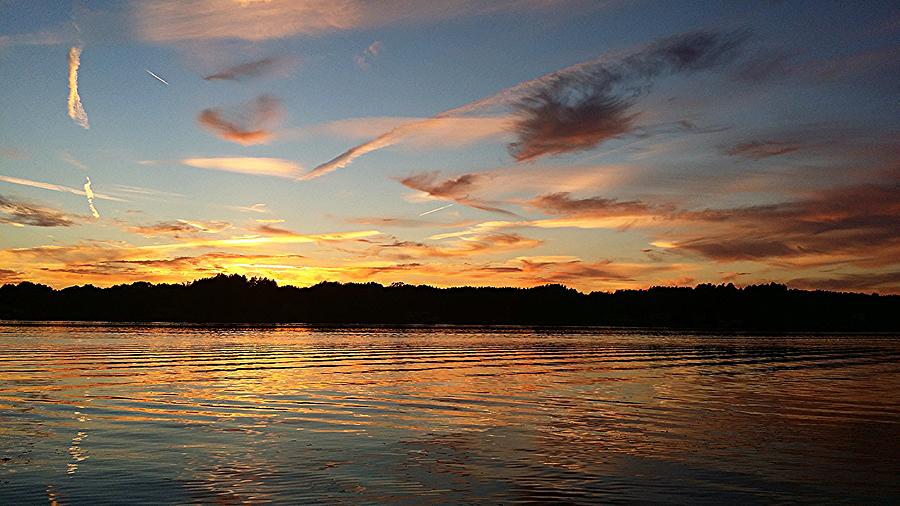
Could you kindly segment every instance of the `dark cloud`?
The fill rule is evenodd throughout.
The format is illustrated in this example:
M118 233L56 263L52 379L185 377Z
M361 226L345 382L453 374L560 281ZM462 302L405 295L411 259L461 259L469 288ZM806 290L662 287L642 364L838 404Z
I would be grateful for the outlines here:
M642 215L660 211L641 201L622 201L597 197L578 199L571 198L569 192L558 192L549 194L541 195L527 203L547 214L570 215L611 216Z
M463 240L432 244L415 241L403 241L395 239L389 242L378 242L366 241L371 245L363 250L353 252L368 258L378 256L403 261L424 258L443 258L466 257L478 254L488 254L513 250L534 248L544 242L514 233L490 233L485 235L471 236Z
M618 60L585 65L573 70L552 75L530 93L512 104L517 118L513 128L519 140L509 145L510 154L518 161L528 161L544 156L585 150L632 131L637 113L629 112L636 99L653 87L654 80L668 75L691 73L709 69L732 61L748 35L744 32L727 33L703 31L667 38Z
M793 287L808 289L819 289L839 291L864 291L873 290L894 293L900 292L900 271L879 273L867 273L845 274L836 276L832 275L827 277L808 277L791 279L787 284Z
M124 225L125 230L147 236L155 236L170 235L174 237L189 236L193 236L201 232L208 233L217 233L232 227L231 223L219 221L212 221L206 222L187 220L176 220L172 221L165 221L144 225Z
M453 179L449 179L442 181L438 179L438 173L419 173L400 179L400 183L409 188L426 193L431 196L439 199L450 200L463 205L486 211L512 216L518 216L514 213L497 207L493 203L472 197L470 193L477 189L485 177L477 174L465 174Z
M298 233L287 229L268 224L264 224L256 227L254 230L257 233L268 236L298 236Z
M269 57L253 61L243 63L226 68L204 77L205 80L233 80L237 81L252 78L266 76L285 71L291 60L280 57Z
M72 218L61 212L56 210L17 200L0 195L0 223L31 226L46 227L68 227L77 224Z
M234 107L226 108L210 108L202 111L197 118L200 125L209 130L222 139L244 145L260 144L269 141L273 134L271 127L279 122L283 114L281 103L277 98L266 95L262 95L254 100Z
M800 150L803 146L796 143L785 141L757 140L747 142L734 145L726 151L727 155L744 157L756 160L787 154Z
M785 259L800 257L818 258L822 264L848 262L860 265L877 266L900 262L900 206L900 183L887 184L870 184L842 187L821 191L796 201L773 205L679 213L678 217L685 220L720 225L705 234L694 232L678 243L678 248L695 252L718 261ZM723 226L727 229L723 232L719 229Z
M0 283L13 283L23 281L26 279L25 273L18 271L7 269L0 268Z
M737 81L741 81L747 83L757 83L768 82L788 78L794 75L797 69L796 55L777 50L769 50L759 52L742 63L739 69L734 76Z

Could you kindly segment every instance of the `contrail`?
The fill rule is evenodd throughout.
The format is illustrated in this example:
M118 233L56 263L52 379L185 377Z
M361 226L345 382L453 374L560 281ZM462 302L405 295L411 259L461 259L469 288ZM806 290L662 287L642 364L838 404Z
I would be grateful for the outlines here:
M84 185L84 191L92 214L94 218L100 218L100 215L96 209L93 203L94 199L94 194L91 187L91 183L90 179L86 175L86 181Z
M49 183L18 178L0 175L0 182L3 182L54 191L69 193L82 196L87 195L84 191L66 186ZM127 202L127 200L99 193L98 193L93 196L98 199L121 202Z
M419 217L423 216L442 210L450 207L454 205L453 203L447 205L428 211L424 212L418 215Z
M147 73L161 82L169 87L169 83L151 71L147 69L144 69Z
M68 116L85 129L89 129L88 117L82 105L78 90L78 69L80 65L80 59L81 49L78 47L71 47L69 51L68 58L69 73L68 77L69 85L68 108Z

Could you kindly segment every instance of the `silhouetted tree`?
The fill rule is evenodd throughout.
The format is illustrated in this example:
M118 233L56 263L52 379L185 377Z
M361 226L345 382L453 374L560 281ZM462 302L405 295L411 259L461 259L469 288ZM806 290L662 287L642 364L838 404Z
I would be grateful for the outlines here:
M900 296L796 290L774 283L737 288L732 284L702 284L695 287L652 287L646 290L624 290L584 294L556 283L526 289L482 287L437 288L424 285L322 282L312 287L279 286L271 279L222 274L183 284L154 284L143 282L117 285L104 289L89 285L68 287L60 290L29 282L0 286L0 318L10 320L60 320L138 322L243 322L252 323L297 322L317 324L367 323L400 324L439 324L609 325L750 330L900 331Z

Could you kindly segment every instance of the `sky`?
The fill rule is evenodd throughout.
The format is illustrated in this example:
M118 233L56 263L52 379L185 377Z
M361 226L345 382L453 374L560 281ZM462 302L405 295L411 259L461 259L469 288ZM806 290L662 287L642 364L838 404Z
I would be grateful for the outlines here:
M785 283L794 288L900 293L900 13L897 2L766 1L396 0L164 0L124 1L0 0L0 284L29 280L57 287L87 284L106 286L137 281L182 282L225 272L270 278L302 287L324 281L527 287L557 282L582 291L721 283Z

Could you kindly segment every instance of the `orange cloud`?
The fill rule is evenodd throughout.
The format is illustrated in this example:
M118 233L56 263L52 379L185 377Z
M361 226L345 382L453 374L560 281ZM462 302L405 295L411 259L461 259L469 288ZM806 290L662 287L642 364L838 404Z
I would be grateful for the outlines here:
M410 132L397 141L397 145L414 149L453 149L504 136L508 133L511 118L506 116L488 116L484 117L446 117L422 122L427 118L407 117L366 117L345 119L296 130L293 135L298 137L317 136L334 136L354 140L360 140L380 135L386 131L413 124L420 125L415 130Z
M559 3L530 0L498 0L490 2L474 2L470 0L445 0L441 2L421 2L413 0L384 0L377 2L354 0L146 0L135 3L132 14L139 36L149 41L162 42L217 39L240 39L254 41L292 37L299 35L311 36L360 28L371 28L403 22L421 22L502 11L545 8Z
M485 176L474 174L465 174L453 179L439 180L437 173L419 173L400 179L400 183L407 187L424 193L433 198L451 200L460 204L486 211L513 216L517 216L516 214L498 207L494 203L474 198L470 195Z
M244 145L262 144L268 142L274 135L271 127L279 123L283 115L282 108L279 99L266 95L262 95L256 99L234 107L224 108L211 108L203 110L198 117L199 124L222 139Z

